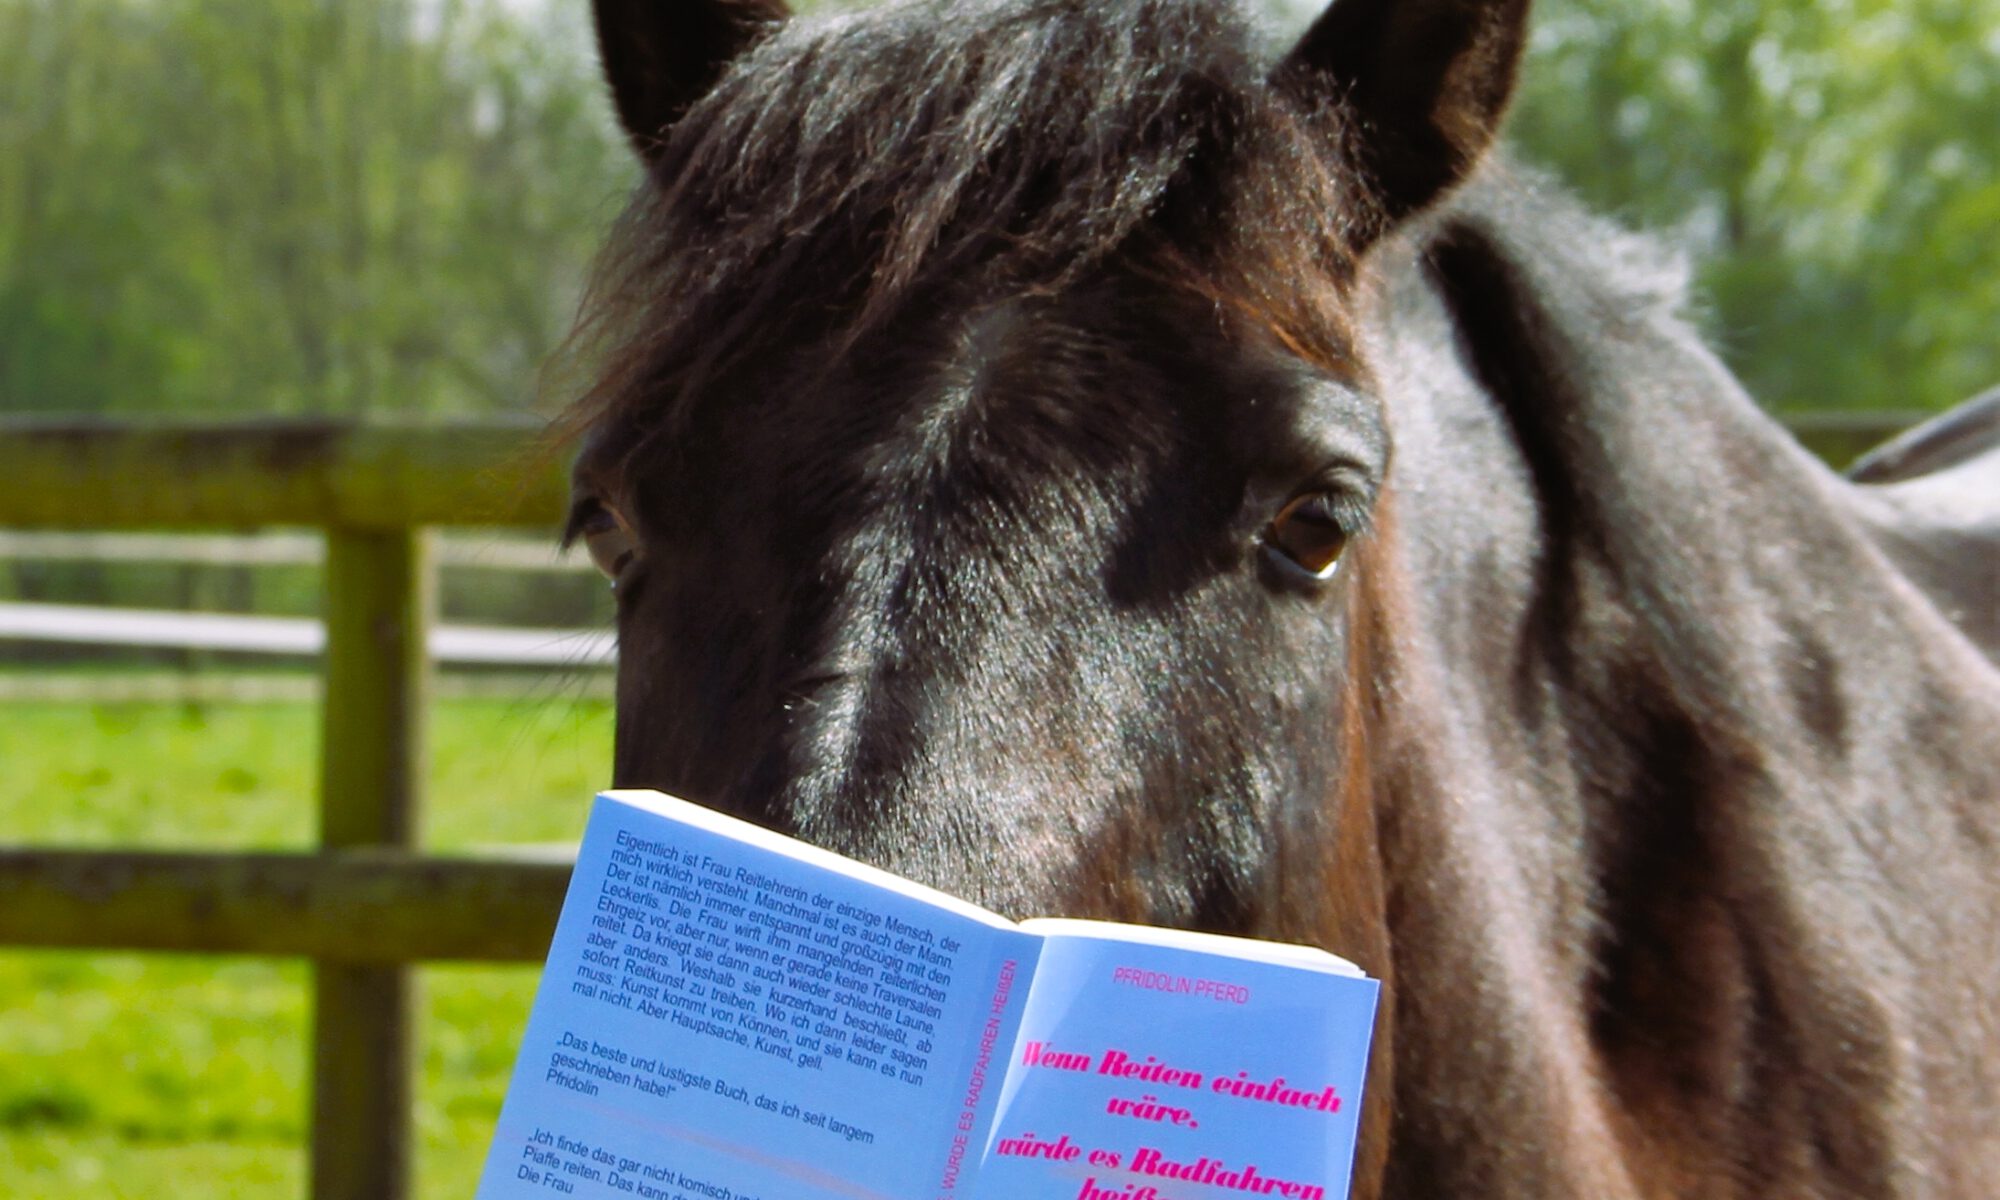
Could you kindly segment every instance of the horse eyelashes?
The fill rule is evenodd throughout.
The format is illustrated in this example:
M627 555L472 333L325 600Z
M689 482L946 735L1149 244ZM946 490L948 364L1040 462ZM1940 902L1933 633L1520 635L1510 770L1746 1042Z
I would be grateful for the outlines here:
M1326 580L1334 574L1350 538L1348 523L1341 498L1329 492L1312 492L1295 497L1284 506L1266 529L1263 539L1264 545L1282 565L1297 570L1315 580Z
M639 552L638 538L622 514L601 502L595 502L575 522L575 536L580 537L594 566L616 586L619 578Z

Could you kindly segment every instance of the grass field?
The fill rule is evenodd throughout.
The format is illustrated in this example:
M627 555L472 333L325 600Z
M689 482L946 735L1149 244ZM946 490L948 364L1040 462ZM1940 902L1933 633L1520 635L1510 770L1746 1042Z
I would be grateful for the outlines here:
M279 960L0 951L0 1194L14 1200L53 1198L296 1197L303 1194L308 1113L306 966ZM311 845L318 711L305 703L254 706L0 705L0 841L17 844L284 849ZM607 705L552 695L538 700L442 701L434 707L428 845L441 850L495 843L574 840L589 796L609 774L611 718ZM532 968L452 966L423 970L422 1072L419 1087L420 1195L438 1200L470 1196L534 984Z

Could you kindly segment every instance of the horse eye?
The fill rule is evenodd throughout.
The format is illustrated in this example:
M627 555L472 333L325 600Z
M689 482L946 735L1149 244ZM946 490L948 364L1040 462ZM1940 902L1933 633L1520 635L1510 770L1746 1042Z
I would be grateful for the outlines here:
M615 585L638 551L638 540L625 518L614 508L600 503L592 506L590 511L577 523L576 534L583 540L587 552L596 568Z
M1282 508L1264 533L1264 545L1281 567L1299 572L1316 581L1331 579L1350 537L1341 518L1338 499L1328 492L1314 492L1295 497Z

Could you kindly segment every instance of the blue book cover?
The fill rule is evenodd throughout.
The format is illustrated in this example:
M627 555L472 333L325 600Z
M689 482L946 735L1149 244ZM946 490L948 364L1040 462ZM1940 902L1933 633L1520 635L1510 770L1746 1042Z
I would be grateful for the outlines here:
M1335 956L1301 947L1092 922L1010 921L932 889L656 792L601 794L593 809L477 1195L492 1200L560 1195L678 1200L1195 1200L1252 1195L1345 1197L1378 985Z

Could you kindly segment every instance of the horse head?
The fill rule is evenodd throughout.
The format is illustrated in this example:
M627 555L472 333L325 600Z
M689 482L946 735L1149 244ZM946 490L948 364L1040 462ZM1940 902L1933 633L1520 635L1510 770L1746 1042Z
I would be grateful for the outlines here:
M1327 940L1326 920L1359 920L1346 949L1368 958L1380 905L1361 872L1334 871L1343 793L1360 785L1360 737L1372 530L1387 518L1388 425L1350 326L1355 265L1386 228L1454 182L1486 145L1510 84L1523 5L1341 3L1274 66L1223 7L1198 4L956 6L949 19L920 6L806 24L767 4L658 5L599 2L599 35L618 110L648 171L601 288L612 365L593 399L572 527L612 566L620 598L618 782L670 789L1016 913L1059 912Z
M1673 310L1674 285L1640 244L1481 164L1507 102L1523 40L1526 0L1337 0L1294 46L1268 47L1226 0L924 0L799 21L777 0L596 0L602 60L644 176L598 273L582 330L603 368L578 410L585 433L570 523L618 588L617 784L663 788L1012 913L1099 916L1318 943L1357 961L1392 989L1376 1045L1357 1195L1887 1194L1931 1170L1975 1196L1981 1172L1936 1152L1987 1129L1999 1078L1949 1037L1919 1056L1924 1036L1990 1021L1991 954L1969 953L2000 908L1975 866L1990 859L2000 681L1932 603L1888 570L1868 504L1765 421ZM1934 1003L1887 991L1887 961L1940 981ZM1922 938L1898 941L1878 915L1909 906L1935 917ZM1885 795L1954 795L1922 820L1887 814ZM1392 1095L1399 1154L1384 1167Z

